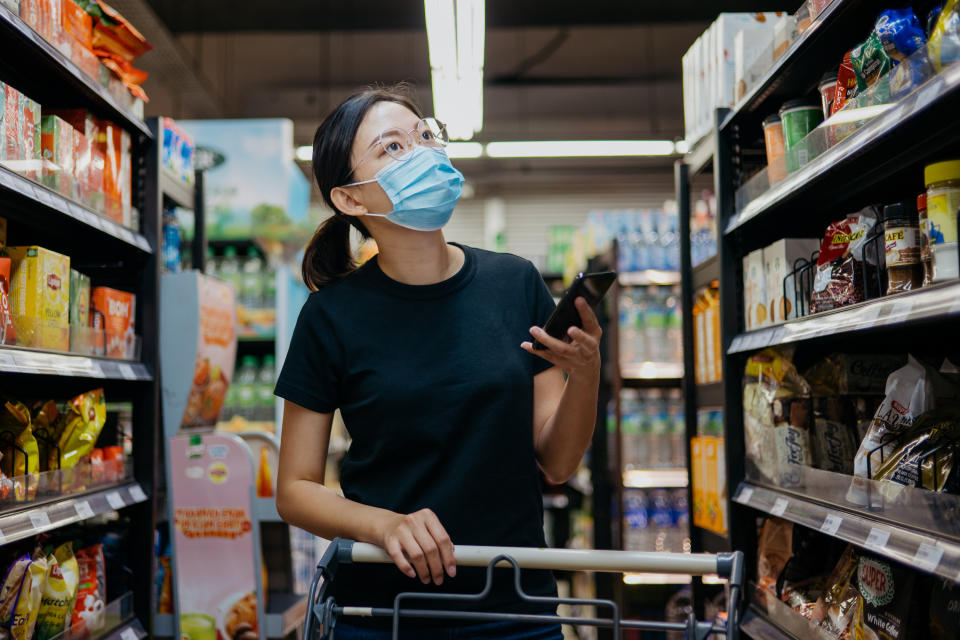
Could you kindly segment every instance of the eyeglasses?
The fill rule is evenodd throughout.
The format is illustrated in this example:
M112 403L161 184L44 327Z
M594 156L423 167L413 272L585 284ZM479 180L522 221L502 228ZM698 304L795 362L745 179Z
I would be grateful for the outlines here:
M407 159L409 152L415 149L418 144L433 148L444 148L449 141L446 125L433 118L423 118L418 122L416 127L408 131L396 128L392 128L381 132L354 167L351 176L367 160L372 152L379 150L396 160L403 161ZM351 186L359 183L352 183L344 186Z

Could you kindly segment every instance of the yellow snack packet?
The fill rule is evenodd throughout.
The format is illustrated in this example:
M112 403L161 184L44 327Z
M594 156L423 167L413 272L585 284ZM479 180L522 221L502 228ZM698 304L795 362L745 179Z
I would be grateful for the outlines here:
M48 557L49 568L36 623L36 633L35 640L48 640L62 633L71 619L76 597L79 578L79 567L72 548L72 543L67 543L57 548L54 554Z
M35 626L42 596L47 577L48 565L46 558L42 557L32 561L23 578L14 614L10 624L10 635L13 640L31 640Z
M9 624L14 614L21 585L27 570L32 561L30 555L23 555L8 569L2 588L0 588L0 628L6 628Z
M28 474L36 474L39 470L39 448L31 430L30 413L26 406L19 402L5 402L0 423L0 433L9 433L4 441L7 445L12 441L15 445L9 456L4 456L2 471L13 479L15 500L21 501L28 497L32 499L36 495L38 480L33 477L27 478Z
M60 469L74 468L80 459L90 454L105 423L106 417L106 407L102 388L79 395L70 401L68 409L64 414L64 427L59 443L61 456Z

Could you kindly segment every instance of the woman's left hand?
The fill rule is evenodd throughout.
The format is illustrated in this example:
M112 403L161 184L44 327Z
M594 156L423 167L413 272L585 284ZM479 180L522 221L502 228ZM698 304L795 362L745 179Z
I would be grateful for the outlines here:
M572 327L567 331L572 341L568 343L550 336L541 327L531 327L530 332L534 338L547 348L547 350L534 350L532 342L522 342L521 347L525 350L546 360L562 369L571 377L598 381L601 368L601 360L599 346L602 330L595 314L583 297L578 297L575 302L583 328Z

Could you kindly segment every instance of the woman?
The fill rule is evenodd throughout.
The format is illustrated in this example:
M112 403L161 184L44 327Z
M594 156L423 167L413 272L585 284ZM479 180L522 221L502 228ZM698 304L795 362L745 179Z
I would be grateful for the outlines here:
M550 337L540 330L555 305L534 265L520 258L446 243L441 229L451 216L464 181L443 150L447 134L440 123L423 117L408 97L386 90L369 90L346 99L319 127L314 140L313 167L319 190L335 214L321 225L304 254L303 277L313 291L301 312L275 392L285 399L277 508L286 522L326 538L340 537L371 543L387 550L397 568L364 564L342 569L331 589L339 605L389 606L398 591L478 592L486 582L484 569L457 569L453 544L545 547L538 466L551 482L562 483L572 475L590 441L594 425L600 369L599 342L601 331L593 312L582 298L577 302L585 329L570 328L570 344ZM409 638L561 638L559 624L545 629L512 622L439 628L404 619L400 632ZM332 415L339 408L353 441L340 469L343 497L322 486ZM543 613L544 606L522 605L500 570L485 610ZM337 639L390 637L382 619L342 618L335 629ZM349 237L351 226L377 243L379 254L358 269L353 263ZM531 570L522 576L525 592L539 597L557 594L551 573ZM533 350L528 332L550 350Z

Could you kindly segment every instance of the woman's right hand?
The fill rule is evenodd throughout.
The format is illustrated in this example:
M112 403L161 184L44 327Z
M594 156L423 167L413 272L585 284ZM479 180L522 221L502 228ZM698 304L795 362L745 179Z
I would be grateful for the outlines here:
M424 584L428 584L431 580L437 585L442 584L445 571L451 578L456 576L456 562L453 543L437 517L430 509L423 509L414 513L404 515L391 513L381 526L379 546L389 554L400 571L412 578L419 577Z

